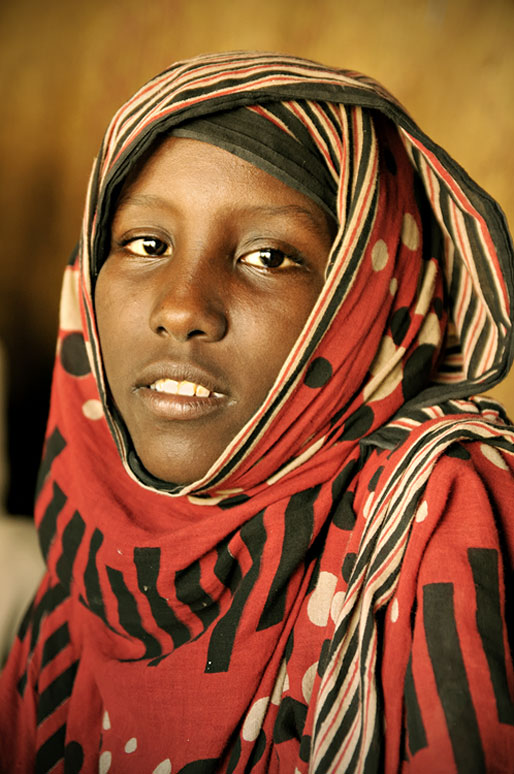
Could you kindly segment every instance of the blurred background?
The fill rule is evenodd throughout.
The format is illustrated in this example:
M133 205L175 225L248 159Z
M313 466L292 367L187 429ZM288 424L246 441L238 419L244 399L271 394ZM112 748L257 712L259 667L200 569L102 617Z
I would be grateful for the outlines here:
M498 200L513 226L514 214L514 0L206 0L44 0L3 0L0 9L0 80L2 115L0 123L0 334L6 360L8 428L2 439L11 471L2 471L8 512L30 514L47 413L62 270L78 236L88 174L104 130L115 109L147 79L177 59L211 51L249 48L298 54L336 66L358 69L379 80L400 99L420 126L455 157L483 187ZM494 391L514 416L514 374Z

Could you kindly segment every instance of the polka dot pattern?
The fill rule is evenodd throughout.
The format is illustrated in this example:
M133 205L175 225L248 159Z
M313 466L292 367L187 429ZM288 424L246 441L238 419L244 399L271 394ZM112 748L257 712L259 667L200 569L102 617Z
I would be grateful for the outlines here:
M342 610L345 598L345 592L341 591L335 594L332 601L330 612L330 616L333 622L336 623Z
M381 475L384 469L384 465L378 467L369 482L367 487L370 492L374 492L375 490Z
M346 554L344 561L343 560L342 573L343 578L348 584L356 559L356 553L352 552Z
M66 774L79 774L81 770L84 759L83 747L77 741L71 741L65 746L64 758Z
M420 241L420 235L418 226L413 216L409 213L405 213L403 219L401 235L401 241L406 248L413 251L418 249Z
M126 753L133 753L137 748L137 738L133 737L127 741L124 748Z
M97 399L90 399L84 403L82 407L82 411L85 417L89 419L94 421L102 418L104 414L103 409L101 402Z
M317 357L312 361L307 370L304 381L307 386L311 388L319 388L327 384L332 376L332 367L329 361L322 357Z
M159 763L153 770L152 774L171 774L172 769L172 765L170 759L166 757L166 759Z
M403 393L405 400L408 400L416 395L429 383L432 370L432 360L435 349L432 345L424 344L415 349L413 353L407 360L404 366L404 376L402 384Z
M280 666L276 681L271 696L270 700L272 704L278 706L280 702L284 689L284 685L287 675L287 663L284 659Z
M69 331L77 331L81 329L82 325L79 303L79 276L78 272L70 267L67 267L64 274L61 298L60 313L60 326L62 330Z
M85 345L84 339L81 333L70 333L61 341L60 356L61 364L66 372L71 375L77 377L81 377L90 373L90 367Z
M455 443L448 447L446 451L446 455L455 458L466 460L470 459L471 456L469 452L463 445L458 443Z
M242 736L245 741L252 742L256 740L261 729L264 716L266 712L269 702L269 697L264 697L257 700L253 705L249 711L244 722L242 732Z
M310 754L312 739L311 735L304 734L301 739L300 746L300 757L303 762L308 763L310 759Z
M398 346L402 343L409 328L410 324L410 314L408 308L402 307L395 311L391 319L391 333L394 343Z
M426 518L428 514L428 505L426 501L427 500L423 500L416 512L415 521L419 523L423 522Z
M323 627L327 624L333 597L337 582L337 577L329 572L324 571L320 572L317 584L308 602L307 611L309 619L315 626Z
M397 622L399 615L399 606L398 599L394 598L391 606L390 615L391 620L393 623Z
M480 444L480 449L482 453L485 458L499 469L504 471L508 470L508 466L498 451L494 447L484 443Z
M368 405L362 405L348 420L345 424L343 430L343 437L345 441L354 440L362 437L372 426L374 418L373 410Z
M382 271L387 264L389 258L387 246L384 240L379 239L375 244L372 250L371 255L371 259L373 270L376 272Z
M431 312L426 317L418 337L420 344L430 344L435 346L438 345L441 338L441 331L439 319L435 313L436 312Z
M333 521L334 525L343 530L351 530L355 524L356 516L353 506L354 498L354 493L350 491L345 491L340 499L333 517Z
M112 753L109 751L105 751L100 755L99 762L99 774L107 774L110 769L112 761Z
M111 725L109 713L106 710L103 715L102 726L104 730L109 730L111 729Z
M316 660L306 671L302 679L302 694L305 701L308 704L310 700L312 693L314 683L317 672L317 667L318 663Z
M403 377L403 370L401 358L405 351L403 347L397 347L394 342L391 336L385 336L382 340L380 348L370 368L370 371L373 377L364 389L363 394L364 400L374 399L374 401L383 399L392 393L398 386L401 382Z

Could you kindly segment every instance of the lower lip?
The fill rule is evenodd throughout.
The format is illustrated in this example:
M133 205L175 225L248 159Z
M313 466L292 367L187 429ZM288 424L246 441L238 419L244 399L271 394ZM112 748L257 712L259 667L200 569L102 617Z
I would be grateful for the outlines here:
M224 395L204 397L177 395L160 392L147 387L139 387L136 394L152 412L163 419L172 420L190 420L202 418L219 410L228 404L228 397Z

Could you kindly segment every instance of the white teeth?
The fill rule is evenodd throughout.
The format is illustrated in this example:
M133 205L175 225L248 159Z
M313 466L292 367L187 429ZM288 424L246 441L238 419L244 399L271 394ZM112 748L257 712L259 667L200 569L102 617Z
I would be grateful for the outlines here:
M178 394L185 396L194 396L195 392L196 385L193 383L185 381L181 381L178 386Z
M171 394L178 394L178 390L179 382L169 379L160 379L150 385L150 388L156 391Z
M210 391L202 385L196 385L195 392L195 394L199 397L207 397L210 395Z
M153 384L150 385L150 389L163 393L175 395L188 396L209 397L211 393L209 390L202 385L186 381L179 381L165 378L156 380Z

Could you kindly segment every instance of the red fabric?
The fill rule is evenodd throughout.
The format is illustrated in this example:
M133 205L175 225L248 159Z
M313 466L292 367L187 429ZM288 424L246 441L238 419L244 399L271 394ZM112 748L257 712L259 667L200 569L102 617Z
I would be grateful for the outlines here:
M497 703L486 653L476 625L476 592L467 552L472 547L493 550L498 557L498 586L501 608L505 610L505 583L510 581L513 566L514 536L510 511L514 489L512 483L513 457L499 456L507 470L486 458L479 443L465 445L471 456L469 460L444 456L433 470L420 507L426 502L426 517L414 523L395 596L388 606L380 638L385 728L385 772L458 772L455 757L426 642L427 622L423 620L423 590L427 584L452 584L455 596L455 619L487 772L510 772L514 756L514 724L499 721ZM67 710L71 742L83 728L84 772L97 771L99 754L112 753L112 771L120 768L125 772L151 771L167 757L179 771L182 761L201 757L201 749L221 749L234 723L247 710L247 682L253 679L256 700L270 695L286 643L278 642L262 676L256 672L255 663L261 656L257 645L251 645L236 662L242 673L227 686L227 674L213 675L211 686L205 681L201 640L192 647L179 649L163 663L165 674L159 669L150 670L139 661L127 666L106 654L95 660L82 659ZM18 642L3 676L2 713L3 747L15 740L3 771L32 772L38 735L45 739L59 728L60 719L49 717L36 735L35 710L38 698L53 679L51 664L41 668L42 644L66 622L70 625L74 646L67 650L66 664L71 664L94 639L103 625L92 616L72 618L76 606L68 601L45 619L28 671L27 687L22 701L14 686L25 668L30 638ZM284 695L305 704L307 685L316 690L320 678L309 671L325 640L332 636L334 624L321 590L316 609L320 618L327 617L326 626L313 626L308 614L310 597L305 599L294 617L295 651L282 677L288 681ZM409 658L428 745L411 754L406 728L404 681ZM255 772L308 770L307 762L301 761L295 738L268 749ZM358 545L359 528L348 534L347 548L330 562L325 557L320 571L338 577L344 561ZM369 474L387 458L385 452L374 456L364 470L356 498L360 515L356 527L362 524ZM514 679L505 622L502 618L503 656L508 683L504 687L506 697L513 695ZM278 708L271 702L264 728L272 726ZM493 638L489 644L491 657L502 660ZM138 748L129 754L124 747L135 737ZM304 730L308 735L313 714L311 703ZM35 600L40 600L49 587L48 579ZM335 594L345 586L340 576ZM475 741L469 737L463 741L469 746ZM329 606L337 607L337 595ZM201 691L202 703L195 701Z
M241 772L424 771L460 772L502 769L513 744L512 664L506 628L506 580L512 571L513 434L493 403L457 400L449 385L460 384L461 393L506 362L491 308L500 315L512 290L501 273L492 237L476 239L484 208L462 191L466 182L448 162L434 184L430 150L421 162L393 123L357 106L308 102L300 87L312 86L312 65L264 57L250 72L259 94L288 79L299 90L298 101L287 103L320 144L329 143L319 124L332 126L331 158L339 160L339 225L326 284L304 329L263 405L202 481L170 492L142 473L106 393L95 327L91 283L121 161L131 168L155 124L161 131L171 115L184 109L184 89L193 106L229 93L248 103L249 74L238 58L201 61L159 77L120 111L110 129L91 186L79 259L66 270L51 408L36 516L48 571L0 682L0 764L5 771L69 772ZM371 83L329 70L319 87L330 81L332 98L359 91L362 102L385 99L380 89L371 97ZM448 202L457 191L463 205L456 213ZM486 295L475 276L493 277Z

